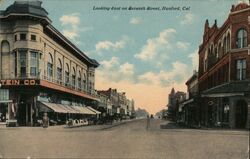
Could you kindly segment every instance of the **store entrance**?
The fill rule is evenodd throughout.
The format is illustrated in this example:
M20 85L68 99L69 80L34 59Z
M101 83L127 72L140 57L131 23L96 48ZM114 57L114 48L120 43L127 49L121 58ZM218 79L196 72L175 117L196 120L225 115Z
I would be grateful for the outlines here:
M20 101L18 105L17 120L19 126L26 126L30 124L31 122L31 110L30 112L31 108L31 104L27 102L27 97L25 96L21 96Z
M243 100L239 100L236 105L236 128L245 128L247 120L247 103Z

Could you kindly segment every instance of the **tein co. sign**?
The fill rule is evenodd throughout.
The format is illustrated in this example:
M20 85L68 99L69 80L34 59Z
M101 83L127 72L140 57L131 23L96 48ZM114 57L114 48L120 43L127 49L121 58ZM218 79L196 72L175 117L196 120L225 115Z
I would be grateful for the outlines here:
M39 84L39 80L30 79L26 79L18 80L20 79L17 79L13 80L0 80L0 84L4 86L5 85L17 86L20 85L37 85Z

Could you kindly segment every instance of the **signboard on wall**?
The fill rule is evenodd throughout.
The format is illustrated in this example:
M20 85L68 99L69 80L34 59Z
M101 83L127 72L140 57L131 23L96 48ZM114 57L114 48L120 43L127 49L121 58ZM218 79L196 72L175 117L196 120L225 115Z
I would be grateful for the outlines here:
M0 84L4 86L5 85L11 86L26 85L36 85L40 84L40 81L39 80L31 79L9 79L5 80L0 80Z

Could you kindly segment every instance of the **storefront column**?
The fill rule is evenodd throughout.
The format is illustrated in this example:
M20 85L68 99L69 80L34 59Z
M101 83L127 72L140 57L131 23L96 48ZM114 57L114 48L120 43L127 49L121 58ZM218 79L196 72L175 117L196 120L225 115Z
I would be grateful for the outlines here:
M32 105L34 104L31 104L30 109L30 113L31 111L30 116L30 126L33 126L33 115L34 111Z
M248 99L247 103L248 101L248 110L247 117L246 128L249 129L250 129L250 99Z
M28 104L25 104L26 110L26 125L28 125L28 114L29 116L28 111Z

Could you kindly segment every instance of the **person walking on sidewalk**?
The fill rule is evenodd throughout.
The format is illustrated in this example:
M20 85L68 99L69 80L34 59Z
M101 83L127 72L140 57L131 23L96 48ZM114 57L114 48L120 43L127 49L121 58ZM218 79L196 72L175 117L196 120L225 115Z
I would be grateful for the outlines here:
M49 119L46 112L45 114L44 112L43 121L43 128L47 128L49 125Z

